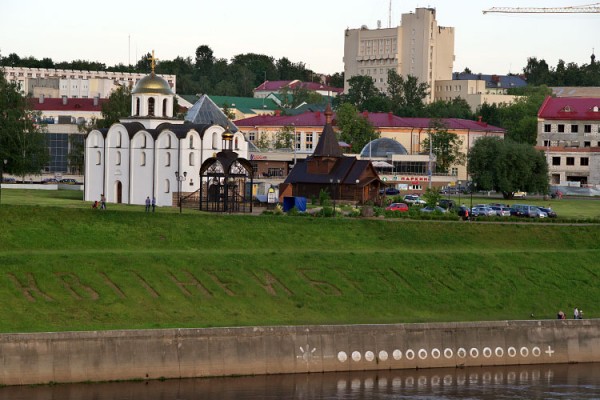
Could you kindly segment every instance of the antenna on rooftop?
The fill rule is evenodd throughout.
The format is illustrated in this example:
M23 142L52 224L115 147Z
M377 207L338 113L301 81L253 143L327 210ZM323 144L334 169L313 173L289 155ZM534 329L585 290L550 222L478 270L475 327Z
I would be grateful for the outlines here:
M391 28L392 16L392 0L390 0L389 3L388 23L388 28Z

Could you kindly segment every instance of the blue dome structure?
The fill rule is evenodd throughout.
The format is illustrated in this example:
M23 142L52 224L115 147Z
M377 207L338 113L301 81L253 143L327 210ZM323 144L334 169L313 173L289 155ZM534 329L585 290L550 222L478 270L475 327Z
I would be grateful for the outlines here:
M407 155L408 153L405 147L397 141L393 139L389 138L380 138L372 141L366 144L363 148L360 153L361 157L365 158L372 157L387 157L390 155Z

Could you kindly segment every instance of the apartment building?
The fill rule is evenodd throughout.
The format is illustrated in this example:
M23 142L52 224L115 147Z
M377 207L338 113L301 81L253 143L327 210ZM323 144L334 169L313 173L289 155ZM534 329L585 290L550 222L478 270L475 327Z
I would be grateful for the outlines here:
M538 123L537 148L545 152L548 164L550 185L592 187L600 188L600 98L548 97L541 106L538 115Z
M345 92L349 90L348 79L357 75L364 75L371 76L375 82L377 88L383 91L387 91L387 75L389 70L395 70L399 75L406 76L411 75L428 84L431 89L427 101L433 101L435 97L435 80L452 80L454 56L454 28L438 26L436 18L436 10L432 8L417 8L414 13L403 14L401 18L401 25L394 28L386 28L370 29L364 25L359 29L349 29L345 30L344 54Z

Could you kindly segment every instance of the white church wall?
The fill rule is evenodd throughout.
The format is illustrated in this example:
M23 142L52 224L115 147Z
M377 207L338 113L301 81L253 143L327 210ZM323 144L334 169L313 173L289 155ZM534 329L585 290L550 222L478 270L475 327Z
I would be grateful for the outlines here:
M179 171L179 149L178 147L179 141L173 132L167 130L160 133L155 143L156 149L155 155L156 157L155 168L156 196L158 205L162 205L169 206L173 205L173 192L177 192L177 182L175 178L175 171Z
M131 143L131 150L130 154L131 160L129 172L129 181L131 182L130 204L145 204L146 196L151 198L155 195L154 174L154 140L148 132L144 131L139 131L133 137Z
M86 140L85 157L85 176L84 199L86 201L91 201L100 200L100 197L103 192L103 174L105 157L104 156L104 139L100 131L96 130L92 130L89 134Z
M129 137L124 126L120 124L115 124L108 130L106 141L105 189L105 195L108 203L129 203L129 147L130 149Z

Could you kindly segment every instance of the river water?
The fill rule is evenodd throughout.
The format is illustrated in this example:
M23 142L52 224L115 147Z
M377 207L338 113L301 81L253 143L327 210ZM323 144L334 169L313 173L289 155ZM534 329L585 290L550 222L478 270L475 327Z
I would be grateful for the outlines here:
M305 400L320 399L425 399L429 400L454 399L600 399L600 364L550 365L414 370L304 374L246 377L193 379L85 384L70 384L24 387L0 387L0 400L79 400L83 399L106 400L175 400L208 399L230 400L297 399Z

